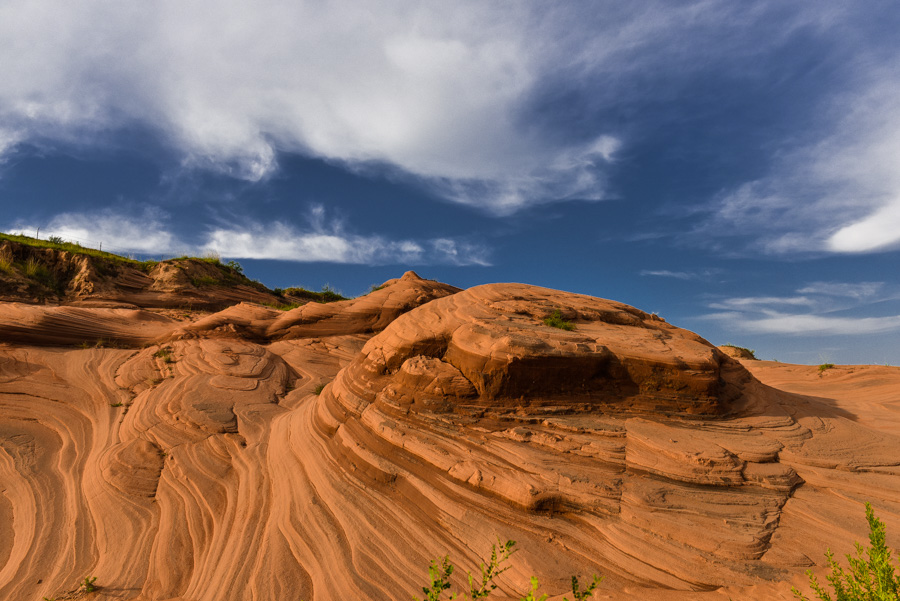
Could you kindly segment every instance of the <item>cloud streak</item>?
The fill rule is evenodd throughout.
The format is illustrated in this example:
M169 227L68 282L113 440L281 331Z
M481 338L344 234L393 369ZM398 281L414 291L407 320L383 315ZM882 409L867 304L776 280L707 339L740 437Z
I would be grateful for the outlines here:
M723 299L709 303L709 307L719 311L701 316L702 319L716 321L725 329L750 333L796 335L865 335L887 333L900 329L900 315L873 316L865 317L840 315L842 311L851 310L858 314L868 307L900 298L900 291L881 282L844 283L840 282L814 282L797 289L799 296L740 297Z
M90 247L119 253L160 256L185 254L199 256L214 252L224 257L239 259L269 259L294 262L319 262L374 265L383 264L422 265L426 264L473 265L488 266L490 252L485 246L460 239L440 238L425 240L392 240L380 235L365 235L348 232L340 222L326 223L323 208L315 207L311 213L310 227L300 228L283 222L257 223L250 222L238 227L209 227L195 240L185 240L172 233L167 219L148 216L133 219L110 211L93 214L65 213L56 216L39 231L43 239L54 236ZM33 234L37 228L32 225L15 224L5 227L3 231Z

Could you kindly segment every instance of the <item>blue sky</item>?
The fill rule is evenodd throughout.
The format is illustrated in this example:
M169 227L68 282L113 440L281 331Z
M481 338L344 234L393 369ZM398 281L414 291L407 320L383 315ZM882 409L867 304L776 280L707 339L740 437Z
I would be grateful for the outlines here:
M799 363L900 363L900 35L900 6L893 2L536 2L182 2L124 3L34 0L0 5L0 230L54 235L141 257L217 251L269 286L335 287L351 295L408 270L463 287L491 282L518 281L621 300L699 333L715 344L729 342L755 348L759 357Z

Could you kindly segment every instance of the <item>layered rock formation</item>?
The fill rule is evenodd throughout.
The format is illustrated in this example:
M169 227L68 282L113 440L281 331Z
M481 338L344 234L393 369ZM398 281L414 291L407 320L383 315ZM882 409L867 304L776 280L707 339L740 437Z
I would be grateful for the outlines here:
M795 366L733 360L696 335L621 303L517 284L495 284L462 291L408 274L363 298L281 312L246 303L213 314L187 316L151 310L0 304L0 597L13 600L60 596L86 576L97 576L97 599L209 601L224 599L407 599L421 589L430 559L449 554L462 571L475 569L497 539L518 541L495 598L520 598L536 574L544 591L562 597L572 575L604 574L598 599L790 599L789 584L803 582L803 569L822 564L826 545L842 552L867 532L861 503L871 500L895 537L900 531L900 468L897 411L900 368L846 385L867 401L830 397L825 378L796 381ZM115 339L121 348L81 348L70 345L97 338ZM557 329L544 321L556 312L575 329Z

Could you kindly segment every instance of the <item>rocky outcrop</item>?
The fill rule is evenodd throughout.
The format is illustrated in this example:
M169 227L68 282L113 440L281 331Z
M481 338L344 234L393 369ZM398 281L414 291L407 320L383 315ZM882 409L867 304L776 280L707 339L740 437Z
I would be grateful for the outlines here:
M61 596L87 575L103 587L93 598L144 601L299 598L312 600L409 598L426 583L428 561L449 553L462 572L475 569L497 538L518 543L494 596L520 598L535 574L548 594L564 595L572 575L604 574L601 593L611 599L789 599L805 568L821 566L826 545L842 553L867 532L860 504L872 500L891 532L900 532L900 477L895 405L900 370L834 375L850 389L833 399L813 368L758 362L740 365L698 336L621 303L518 284L481 286L463 291L409 274L362 298L282 312L246 303L203 317L120 309L0 304L0 405L0 598L14 600ZM128 348L35 347L55 330L58 341L116 335ZM28 316L41 308L44 321Z

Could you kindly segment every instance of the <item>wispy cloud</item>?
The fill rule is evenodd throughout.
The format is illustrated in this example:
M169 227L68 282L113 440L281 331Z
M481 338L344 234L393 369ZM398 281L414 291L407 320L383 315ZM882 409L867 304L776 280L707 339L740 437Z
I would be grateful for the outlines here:
M247 222L237 227L209 227L193 240L182 239L171 231L171 221L166 217L128 217L109 211L93 214L59 214L39 231L42 238L55 236L87 246L127 254L168 255L217 253L224 257L240 259L268 259L298 262L322 262L360 264L413 264L490 265L490 252L487 247L467 240L450 238L393 240L380 235L353 233L338 221L327 222L322 207L313 207L307 228L276 221L267 223ZM9 224L3 231L33 234L37 227L27 224Z
M732 298L726 299L720 302L714 302L709 305L713 309L736 310L765 309L774 306L803 306L812 307L817 304L815 301L805 296L800 296L796 297L754 297Z
M724 232L736 232L754 239L754 248L768 254L823 253L867 253L900 249L900 105L896 100L900 82L900 53L896 54L890 67L861 65L859 77L850 90L831 100L820 112L821 128L814 139L798 145L786 145L776 155L770 173L761 179L744 183L726 192L714 202L712 218L700 229L704 236L717 236Z
M900 328L900 315L858 316L876 304L900 298L900 290L881 282L844 283L840 282L814 282L797 289L799 296L771 296L724 298L709 303L709 307L718 311L700 317L718 322L724 329L741 332L794 335L864 335L894 331ZM853 312L853 317L842 314L849 310Z
M866 300L879 298L882 299L891 296L882 294L886 288L885 282L867 282L853 283L831 282L813 282L797 290L798 294L809 294L847 297L859 300Z
M798 314L774 314L763 317L751 317L738 313L716 313L705 317L721 322L726 327L752 333L782 334L789 335L867 335L885 333L900 330L900 315L880 317L844 317Z
M697 271L682 271L660 270L641 270L638 275L645 276L664 277L688 281L697 280L703 280L708 279L720 272L719 270L709 269Z

